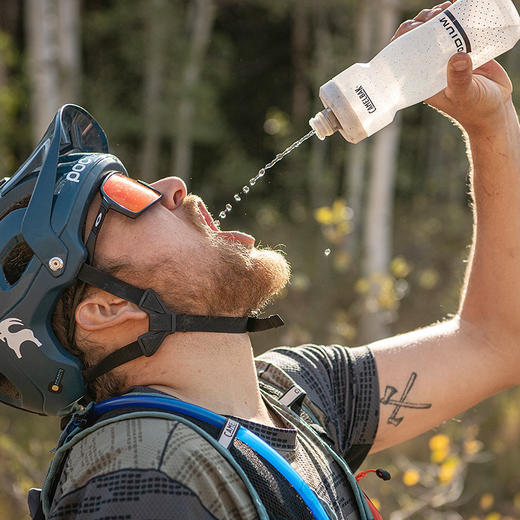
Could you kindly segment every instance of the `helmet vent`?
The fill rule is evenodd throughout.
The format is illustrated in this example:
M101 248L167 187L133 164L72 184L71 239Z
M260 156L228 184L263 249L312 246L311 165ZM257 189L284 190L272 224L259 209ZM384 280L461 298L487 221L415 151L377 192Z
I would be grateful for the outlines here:
M0 373L0 395L5 395L12 399L19 400L21 399L21 394L17 387L4 375Z
M2 268L5 278L10 285L14 285L21 277L30 261L34 255L33 251L25 241L23 241L15 246L6 257L4 263L2 264Z

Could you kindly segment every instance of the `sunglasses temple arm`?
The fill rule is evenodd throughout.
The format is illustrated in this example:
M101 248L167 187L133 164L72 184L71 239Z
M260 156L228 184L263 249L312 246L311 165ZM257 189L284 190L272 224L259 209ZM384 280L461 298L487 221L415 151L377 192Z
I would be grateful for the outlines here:
M93 256L98 233L104 220L109 208L109 204L103 199L101 203L100 207L97 213L96 219L92 227L86 243L86 247L88 254L88 262L91 264L93 260Z

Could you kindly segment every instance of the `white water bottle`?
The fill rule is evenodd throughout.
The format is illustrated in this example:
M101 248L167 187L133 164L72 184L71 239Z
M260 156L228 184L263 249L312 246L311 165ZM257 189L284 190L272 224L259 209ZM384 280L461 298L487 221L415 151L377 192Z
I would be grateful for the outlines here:
M426 23L394 40L368 63L356 63L320 87L319 95L326 108L308 122L319 138L323 139L338 130L348 142L357 143L391 123L398 110L425 100L445 88L447 84L446 67L451 56L457 52L470 52L474 69L512 48L520 38L520 17L511 0L459 0Z

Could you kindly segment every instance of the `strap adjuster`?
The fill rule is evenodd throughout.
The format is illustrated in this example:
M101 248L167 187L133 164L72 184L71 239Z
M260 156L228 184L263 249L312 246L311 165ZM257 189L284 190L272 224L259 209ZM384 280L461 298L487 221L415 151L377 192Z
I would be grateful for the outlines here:
M158 349L163 341L170 333L169 331L151 331L140 336L137 341L141 352L143 356L149 357L153 355Z
M144 356L149 357L155 353L167 335L175 332L177 323L176 317L175 313L167 309L156 292L150 289L144 291L139 303L139 307L147 313L149 317L149 331L138 338L138 343L141 351Z
M279 400L278 400L280 404L284 405L290 408L295 405L301 405L306 395L306 393L302 388L297 385L294 385L282 395Z

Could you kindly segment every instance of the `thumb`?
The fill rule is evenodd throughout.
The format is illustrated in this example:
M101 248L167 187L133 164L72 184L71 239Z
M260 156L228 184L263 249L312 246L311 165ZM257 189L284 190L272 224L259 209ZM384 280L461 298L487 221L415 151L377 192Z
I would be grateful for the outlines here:
M447 74L447 87L445 91L446 96L453 102L458 104L468 102L470 102L472 98L472 61L470 56L465 53L457 53L449 60Z

